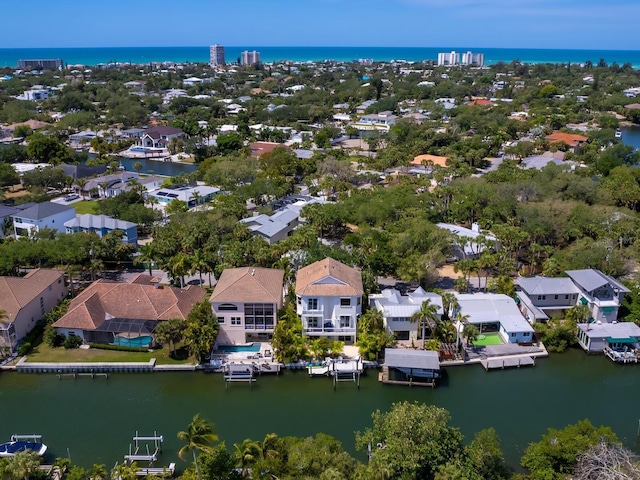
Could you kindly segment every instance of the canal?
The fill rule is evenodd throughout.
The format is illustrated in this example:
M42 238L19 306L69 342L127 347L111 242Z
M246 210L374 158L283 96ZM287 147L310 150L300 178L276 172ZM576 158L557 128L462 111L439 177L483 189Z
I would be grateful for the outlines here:
M622 135L621 140L626 144L632 146L637 149L640 149L640 126L632 126L630 127L622 128L621 131Z
M23 374L4 372L0 374L0 403L4 412L0 424L0 441L15 433L41 433L54 456L66 456L68 450L74 462L87 466L101 462L110 467L125 454L136 430L145 436L155 431L165 436L163 465L176 460L180 445L175 433L185 427L196 412L215 423L218 434L229 446L246 438L262 439L266 433L302 436L323 432L337 437L348 451L354 453L354 432L370 425L372 410L388 410L392 403L403 400L418 401L447 408L452 413L452 423L460 428L468 441L480 429L494 426L502 439L504 451L511 465L516 466L526 444L538 440L548 427L560 428L587 417L594 423L610 425L629 447L635 447L640 408L636 399L640 396L640 367L633 365L615 365L600 356L587 356L581 351L573 351L538 360L535 367L501 371L485 372L481 366L451 367L442 385L434 389L379 384L374 369L363 376L360 390L351 382L340 383L335 393L328 378L310 378L303 372L285 372L279 376L261 376L252 388L242 384L225 385L220 374L188 373L115 374L107 378L58 379L54 374Z

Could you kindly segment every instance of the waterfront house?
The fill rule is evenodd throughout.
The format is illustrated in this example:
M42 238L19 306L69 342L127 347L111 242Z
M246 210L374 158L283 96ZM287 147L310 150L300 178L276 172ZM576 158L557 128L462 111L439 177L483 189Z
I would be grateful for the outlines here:
M94 282L71 301L66 314L53 324L59 334L67 336L75 335L80 337L84 343L127 344L128 340L138 339L129 343L147 346L157 324L162 321L176 318L185 320L195 304L206 298L206 290L198 286L190 285L182 289L168 286L160 286L157 278L141 273L126 283L114 282L102 279Z
M588 306L592 316L592 320L607 323L617 320L618 314L618 310L623 301L625 294L630 292L630 290L614 279L598 270L592 269L586 269L584 270L571 270L565 272L579 289L578 302Z
M105 215L79 214L74 218L64 223L67 233L75 233L80 232L89 233L93 233L101 238L111 232L117 230L122 231L124 235L122 239L122 243L128 243L132 245L137 249L137 224L109 217Z
M459 314L467 317L467 322L477 326L481 334L498 333L503 343L530 343L534 341L534 330L530 324L521 314L513 298L503 294L457 294L458 307L456 307L453 313L454 318Z
M569 277L549 277L537 276L528 278L520 278L516 280L520 310L528 321L532 322L545 322L554 316L563 317L568 309L570 309L576 305L580 290Z
M65 232L65 222L74 218L76 214L74 207L50 202L42 202L20 211L12 215L14 226L14 233L16 237L26 236L26 237L35 235L39 231L45 228L53 229L59 232Z
M61 272L51 269L34 269L23 277L0 277L0 309L5 311L6 318L0 318L0 354L15 351L19 343L33 328L36 324L62 300L66 297L68 292Z
M354 343L356 339L357 323L362 311L361 300L364 293L361 274L358 270L331 258L326 258L301 269L297 272L295 289L296 297L296 311L301 318L304 335L312 337L325 337L350 343Z
M277 322L277 312L283 306L284 288L284 270L264 268L244 267L238 268L224 269L210 298L213 311L217 318L220 328L218 339L218 343L223 345L236 344L243 344L254 341L267 341L271 339Z
M180 129L168 126L156 126L146 130L140 139L140 143L143 147L152 148L166 148L172 140L183 136L184 132Z
M640 327L632 322L618 322L606 323L599 321L594 322L578 324L577 329L578 344L588 353L604 353L608 348L611 352L622 353L640 348Z
M128 172L123 170L117 173L104 175L89 179L81 186L77 182L74 186L75 191L83 196L87 195L107 198L114 197L130 189L132 180L139 180L139 174L136 172Z
M439 321L443 313L443 306L441 296L435 293L425 291L422 287L419 287L406 295L401 295L401 292L392 288L385 289L379 294L370 294L369 297L370 306L381 312L383 316L384 325L388 333L393 335L398 340L406 340L417 341L419 327L418 322L413 322L412 318L415 313L421 310L423 302L428 301L438 307L437 313Z
M396 123L397 117L390 111L384 111L377 114L368 114L364 115L355 123L351 125L359 130L375 130L387 132L389 131L390 127Z

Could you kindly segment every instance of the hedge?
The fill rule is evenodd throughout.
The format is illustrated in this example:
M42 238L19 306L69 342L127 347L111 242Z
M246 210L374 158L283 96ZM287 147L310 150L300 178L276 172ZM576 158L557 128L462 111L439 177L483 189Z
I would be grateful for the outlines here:
M90 343L90 348L106 350L124 351L129 352L146 352L149 350L146 348L136 347L124 346L105 344Z

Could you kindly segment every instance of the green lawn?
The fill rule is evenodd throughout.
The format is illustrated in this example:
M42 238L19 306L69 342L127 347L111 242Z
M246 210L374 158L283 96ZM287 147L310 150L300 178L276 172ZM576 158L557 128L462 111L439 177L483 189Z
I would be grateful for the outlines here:
M481 346L500 345L504 343L499 333L486 333L484 334L480 334L477 339L473 342L474 346Z
M70 204L76 209L76 214L97 214L96 206L97 202L90 200L84 200Z
M27 362L57 362L61 363L76 362L96 363L101 362L147 362L154 357L157 364L182 364L191 363L189 358L186 358L182 349L178 350L178 359L169 357L169 350L167 346L151 352L129 352L108 350L92 349L64 349L63 347L53 348L43 343L33 348L33 352L28 355Z

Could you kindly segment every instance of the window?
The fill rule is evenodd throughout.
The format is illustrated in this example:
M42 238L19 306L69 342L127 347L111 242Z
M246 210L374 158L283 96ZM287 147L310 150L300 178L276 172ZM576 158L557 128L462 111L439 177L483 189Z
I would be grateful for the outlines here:
M238 310L237 305L231 304L222 304L218 306L218 311L236 311Z
M349 298L341 298L340 301L340 306L343 307L347 307L351 306L351 299Z
M569 294L565 295L565 300L568 300L569 299L569 295L567 295Z
M225 318L223 317L217 317L218 324L224 324L225 322Z
M301 305L302 304L302 300L300 296L298 296L297 299L297 305Z
M511 333L511 337L516 337L516 333Z
M240 325L242 324L241 317L230 317L230 321L231 325Z
M317 310L318 308L318 299L316 298L310 298L307 300L307 304L308 310Z
M539 294L537 297L537 300L541 300L542 298L541 294L540 296Z
M356 305L360 305L361 303L361 297L358 297L357 300Z
M351 328L351 317L349 316L340 316L340 328Z
M319 328L320 326L320 320L322 320L318 317L308 317L307 320L307 328Z
M273 329L275 324L274 304L249 303L244 305L245 313L245 328L266 329Z
M559 295L555 295L554 298L556 301L559 297Z
M546 295L542 295L542 300L546 300Z
M49 285L48 287L48 291L52 291L52 285Z

